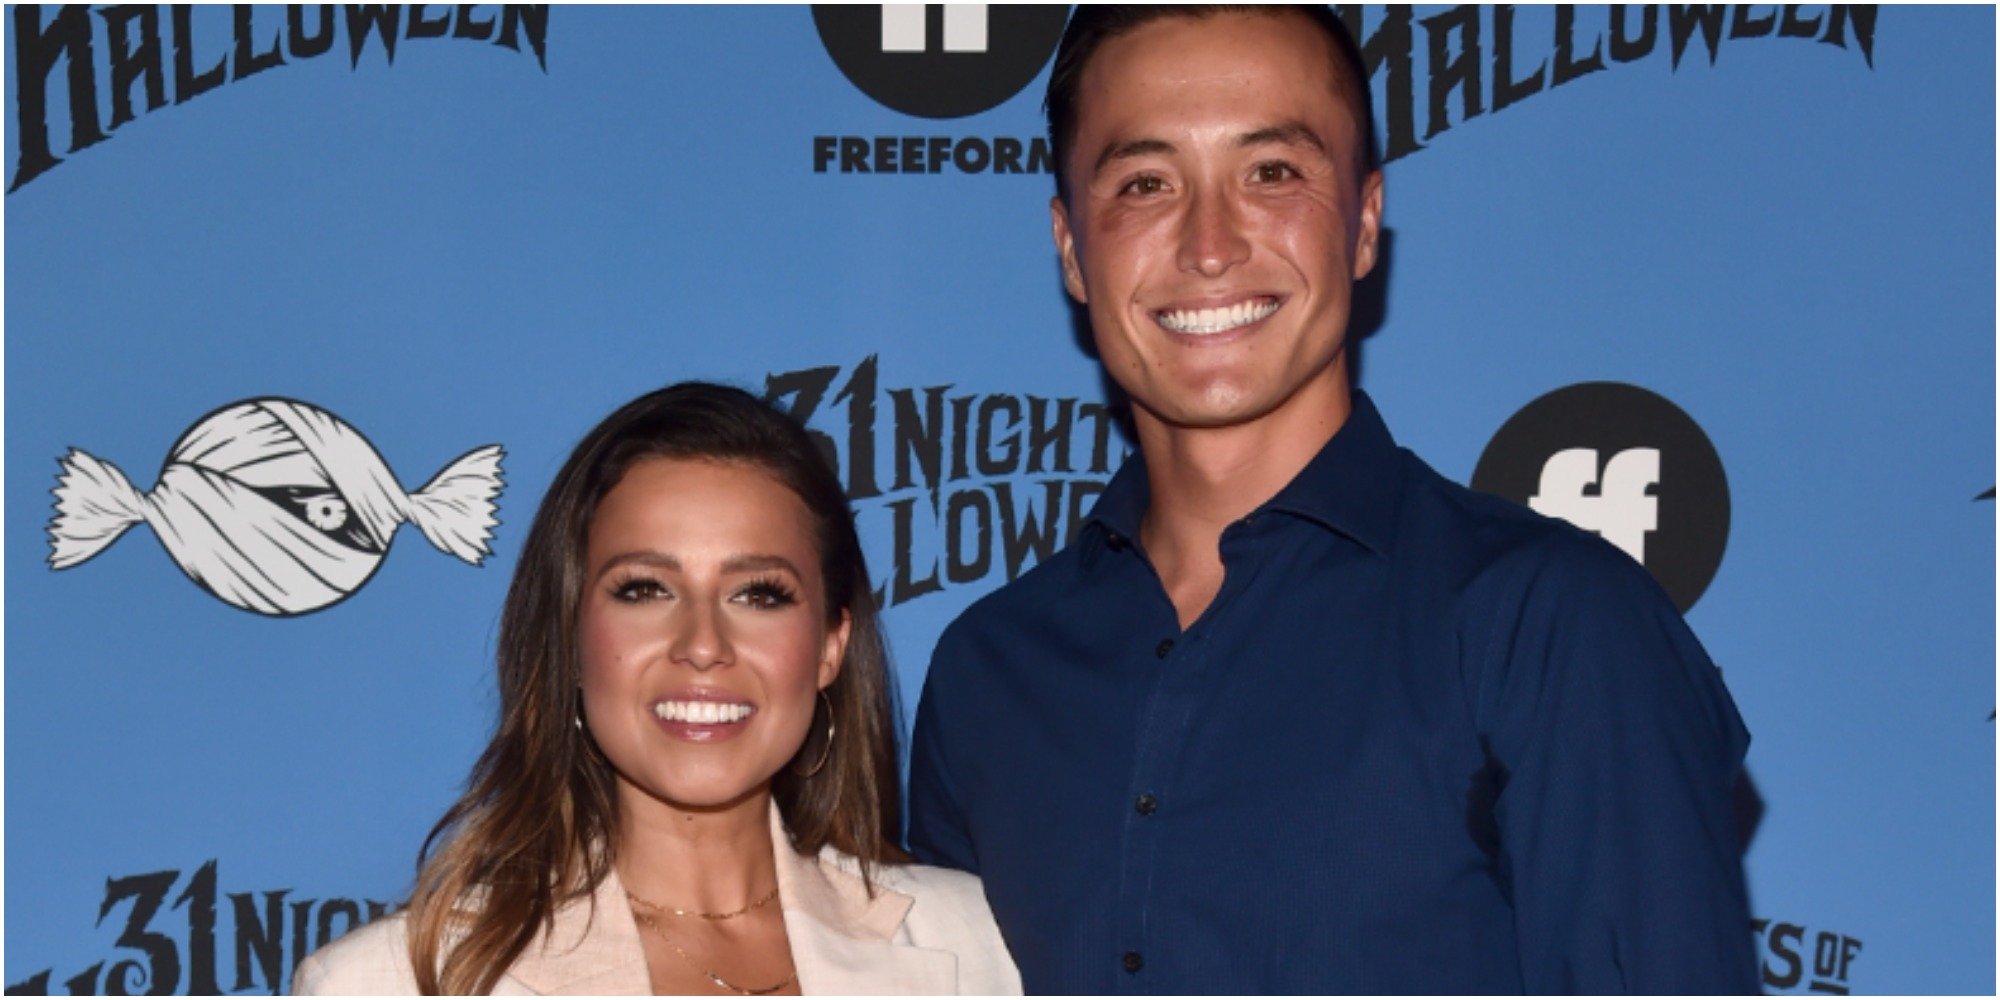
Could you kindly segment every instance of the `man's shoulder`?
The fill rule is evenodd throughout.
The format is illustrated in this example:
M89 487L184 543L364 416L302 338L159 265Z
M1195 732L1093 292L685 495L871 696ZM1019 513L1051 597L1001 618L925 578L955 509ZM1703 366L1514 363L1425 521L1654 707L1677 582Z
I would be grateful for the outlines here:
M1410 455L1417 470L1411 477L1410 509L1401 530L1410 533L1420 559L1453 568L1451 585L1474 590L1536 586L1588 594L1654 592L1658 589L1640 563L1596 534L1499 497L1475 491L1449 480Z
M1054 618L1073 606L1083 584L1083 549L1090 544L1087 533L1079 533L1078 538L1041 561L1021 575L979 598L958 615L946 630L946 638L1004 634Z
M1714 735L1725 767L1740 762L1748 737L1713 664L1671 597L1641 561L1594 533L1496 497L1476 493L1440 479L1426 487L1434 525L1449 524L1460 542L1440 548L1461 561L1445 582L1453 632L1462 643L1487 732L1538 717L1539 693L1560 688L1571 705L1596 704L1606 713L1640 712L1699 720L1698 731ZM1521 732L1541 733L1535 725Z
M408 955L407 917L400 912L358 927L317 951L301 964L293 978L292 993L296 995L409 995L418 991Z

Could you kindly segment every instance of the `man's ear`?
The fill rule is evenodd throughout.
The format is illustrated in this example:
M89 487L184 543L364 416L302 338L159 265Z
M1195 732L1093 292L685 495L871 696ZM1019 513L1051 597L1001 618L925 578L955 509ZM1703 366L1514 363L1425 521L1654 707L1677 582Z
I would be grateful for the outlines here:
M1376 262L1383 203L1383 177L1380 169L1372 172L1363 180L1354 245L1351 249L1352 279L1358 281L1370 273Z
M1078 303L1087 305L1088 301L1082 276L1076 260L1074 238L1069 221L1067 208L1059 196L1050 199L1052 235L1061 260L1064 283L1068 292Z

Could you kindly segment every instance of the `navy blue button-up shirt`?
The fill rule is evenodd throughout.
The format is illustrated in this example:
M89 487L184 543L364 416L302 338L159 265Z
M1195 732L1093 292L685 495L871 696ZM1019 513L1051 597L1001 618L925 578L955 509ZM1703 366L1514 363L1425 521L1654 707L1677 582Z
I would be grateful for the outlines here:
M1220 537L1226 579L1208 609L1186 631L1137 539L1149 488L1138 456L1115 476L1074 544L968 610L941 638L926 682L913 742L910 842L920 859L978 873L1030 993L1754 992L1758 984L1730 792L1749 740L1718 673L1665 595L1629 556L1592 535L1450 483L1394 444L1369 399L1357 392L1351 418L1294 481Z

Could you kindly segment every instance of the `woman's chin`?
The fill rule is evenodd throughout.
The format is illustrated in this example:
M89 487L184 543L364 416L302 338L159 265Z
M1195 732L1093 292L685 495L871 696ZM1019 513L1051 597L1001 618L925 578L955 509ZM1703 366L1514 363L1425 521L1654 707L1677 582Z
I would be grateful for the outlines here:
M676 812L701 815L719 815L751 807L761 807L769 799L773 777L765 776L761 780L740 776L685 774L673 781L641 784L620 777L620 804L625 812L665 807Z

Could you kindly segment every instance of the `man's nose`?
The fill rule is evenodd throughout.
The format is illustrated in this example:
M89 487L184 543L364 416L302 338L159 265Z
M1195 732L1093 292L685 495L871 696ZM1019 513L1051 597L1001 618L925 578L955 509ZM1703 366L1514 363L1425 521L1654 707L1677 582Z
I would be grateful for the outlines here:
M733 650L728 637L728 629L720 610L702 602L689 602L676 617L669 653L672 659L702 671L733 663Z
M1198 273L1205 277L1217 277L1249 257L1249 241L1245 238L1238 209L1225 193L1198 188L1193 192L1181 225L1180 243L1177 264L1184 271Z

